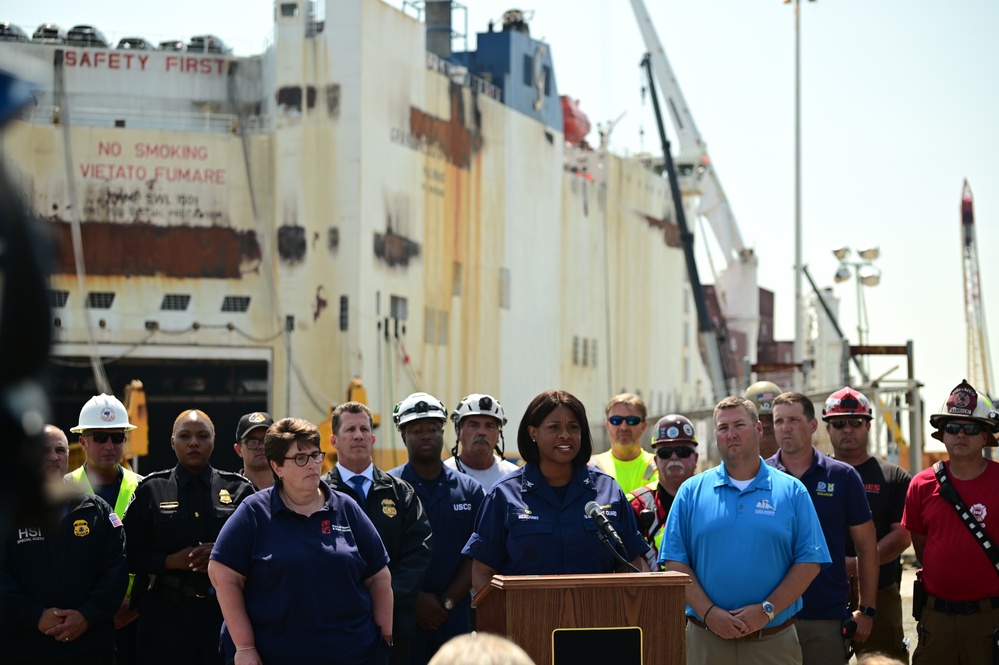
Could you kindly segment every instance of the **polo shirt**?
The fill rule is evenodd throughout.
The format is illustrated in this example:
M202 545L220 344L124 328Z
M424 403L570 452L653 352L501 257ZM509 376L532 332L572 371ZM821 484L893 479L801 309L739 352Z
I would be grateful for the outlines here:
M763 463L762 459L757 474L746 488L741 491L731 482L724 463L686 480L679 488L668 516L658 562L677 561L690 567L707 595L719 608L730 610L763 602L781 582L792 565L799 563L818 563L825 567L831 560L817 515L804 485L796 479ZM773 618L766 626L771 627L782 624L802 608L800 597ZM688 605L686 614L697 617L696 612Z
M263 662L312 662L335 655L338 662L366 662L377 646L381 635L373 620L371 596L363 582L389 564L387 553L373 525L354 500L321 482L320 487L327 500L320 510L308 517L288 509L273 486L246 498L219 533L210 558L247 577L244 593L246 610L252 624L258 653ZM224 623L222 639L228 660L234 657L234 646Z
M506 575L610 573L621 565L599 538L596 522L584 513L584 506L594 500L603 507L606 516L623 541L628 561L645 554L650 548L638 531L634 513L617 483L607 474L587 465L576 468L562 501L536 465L528 464L498 482L488 494L477 518L475 530L462 553Z
M800 479L810 496L816 511L832 561L831 565L822 569L802 596L803 606L797 617L804 620L842 620L851 614L848 608L849 584L845 566L846 547L850 527L859 525L871 520L872 515L863 482L853 466L831 458L813 448L813 463ZM779 451L766 463L785 472Z

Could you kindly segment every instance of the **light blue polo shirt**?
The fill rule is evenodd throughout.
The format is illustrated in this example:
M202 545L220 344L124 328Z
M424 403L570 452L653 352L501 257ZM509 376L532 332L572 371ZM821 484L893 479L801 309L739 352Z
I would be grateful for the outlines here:
M766 465L761 458L757 477L741 492L730 480L724 464L689 479L679 488L668 518L660 551L659 562L676 561L690 566L708 597L720 608L728 610L763 602L781 582L794 563L819 563L824 567L832 562L815 509L804 485L793 477ZM780 625L801 609L803 601L799 598L768 622L767 627ZM698 616L688 604L687 615Z

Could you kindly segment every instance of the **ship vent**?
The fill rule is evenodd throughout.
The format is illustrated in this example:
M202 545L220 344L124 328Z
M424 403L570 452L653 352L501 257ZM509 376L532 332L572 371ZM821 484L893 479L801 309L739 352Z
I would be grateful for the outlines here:
M160 309L166 311L184 311L188 308L191 298L190 294L165 294L161 304Z
M65 290L49 290L49 303L51 308L61 308L65 307L69 296L69 292Z
M87 308L94 309L110 309L115 299L115 292L89 292L87 296Z
M248 296L225 296L221 310L223 312L246 312L249 306L251 298Z

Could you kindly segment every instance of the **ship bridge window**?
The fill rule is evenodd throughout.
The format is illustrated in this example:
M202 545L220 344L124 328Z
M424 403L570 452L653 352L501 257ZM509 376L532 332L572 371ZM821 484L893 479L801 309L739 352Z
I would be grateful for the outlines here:
M280 8L281 16L285 18L290 18L298 16L299 10L299 5L296 3L281 3Z
M49 299L50 307L55 308L60 308L65 307L69 296L69 292L65 290L53 290L49 290Z
M246 312L249 306L251 298L248 296L225 296L223 302L221 309L222 312Z
M524 85L529 86L533 85L534 60L532 56L525 54L523 60L523 81Z
M115 299L115 292L89 292L87 296L87 308L94 309L110 309Z
M547 98L551 96L551 68L547 65L543 67L544 75L544 94Z
M165 294L163 300L162 300L160 309L164 311L184 311L188 308L191 298L190 294Z

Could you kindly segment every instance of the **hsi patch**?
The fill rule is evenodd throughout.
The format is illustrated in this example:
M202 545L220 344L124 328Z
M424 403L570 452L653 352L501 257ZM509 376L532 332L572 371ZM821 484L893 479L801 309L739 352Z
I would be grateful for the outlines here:
M381 505L383 514L390 518L395 517L398 513L395 503L392 499L387 498L382 500Z
M84 537L90 534L89 525L87 521L82 519L74 521L73 526L73 534L78 537Z

